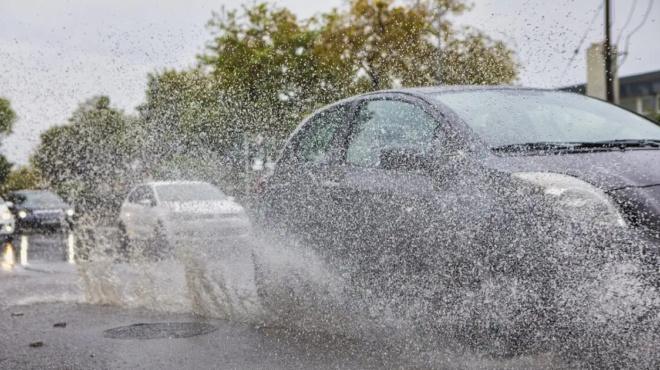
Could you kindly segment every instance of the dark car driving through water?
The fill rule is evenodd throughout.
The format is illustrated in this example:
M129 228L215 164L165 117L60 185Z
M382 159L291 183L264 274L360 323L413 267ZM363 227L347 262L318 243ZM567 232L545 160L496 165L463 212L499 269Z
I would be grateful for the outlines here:
M17 230L34 229L49 229L53 230L72 227L74 219L75 213L74 209L58 196L52 192L47 190L19 190L9 194L8 198L9 208L15 217Z
M273 173L261 185L255 209L257 223L297 241L298 253L312 253L332 275L361 288L362 295L389 298L416 295L440 312L452 302L455 315L445 321L470 325L486 318L480 317L457 319L471 312L464 303L498 281L506 292L539 292L527 315L523 304L500 308L520 307L515 319L526 319L529 325L559 320L550 297L560 287L569 287L576 279L559 283L550 276L572 273L579 268L571 265L582 258L595 260L600 247L615 245L633 254L651 255L660 231L660 127L658 123L611 104L584 96L560 91L502 87L445 87L381 91L349 98L316 111L295 130L286 143ZM296 270L288 266L278 271L289 278L275 278L278 261L286 253L255 251L257 286L265 306L275 312L288 302L276 301L278 295L269 293L295 283ZM298 302L290 293L285 301Z

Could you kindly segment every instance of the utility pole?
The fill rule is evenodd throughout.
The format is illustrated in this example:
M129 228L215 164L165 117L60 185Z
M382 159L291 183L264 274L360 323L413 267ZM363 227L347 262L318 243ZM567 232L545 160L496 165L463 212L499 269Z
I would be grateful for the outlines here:
M604 44L605 70L606 96L608 102L614 103L614 99L615 95L614 90L614 80L612 68L612 55L611 34L610 36L611 28L611 14L610 16L611 8L611 0L605 0L605 40Z

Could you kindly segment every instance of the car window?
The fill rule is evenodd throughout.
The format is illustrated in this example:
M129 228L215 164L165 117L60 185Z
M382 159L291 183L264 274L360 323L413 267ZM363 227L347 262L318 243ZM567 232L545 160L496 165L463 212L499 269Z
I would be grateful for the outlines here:
M334 107L319 113L308 121L299 135L294 153L297 160L312 163L322 163L327 157L332 140L339 126L343 123L346 116L347 107L343 104L342 106Z
M142 200L148 199L155 203L155 197L152 190L149 186L138 186L129 196L128 202L133 203L138 203Z
M365 101L360 107L356 121L353 127L350 141L346 156L347 163L357 166L366 167L379 167L381 152L385 149L416 147L423 149L429 147L436 136L437 121L420 107L406 102L390 100Z

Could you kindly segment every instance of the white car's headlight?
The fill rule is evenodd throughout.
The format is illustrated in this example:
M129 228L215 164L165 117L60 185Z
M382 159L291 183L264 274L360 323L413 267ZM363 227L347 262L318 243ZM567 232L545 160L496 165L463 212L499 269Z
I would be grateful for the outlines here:
M28 215L26 211L19 211L18 214L19 218L23 219L27 217L27 215Z
M9 211L5 211L4 213L3 211L1 215L0 213L0 219L4 221L11 220L12 216L12 215Z
M65 211L68 216L71 217L75 214L75 213L74 209L70 208Z
M543 188L544 194L553 199L566 210L567 216L574 217L579 220L586 220L598 224L613 225L623 227L627 225L618 208L612 201L608 195L596 187L584 181L572 176L556 173L532 172L522 172L512 174L512 178Z

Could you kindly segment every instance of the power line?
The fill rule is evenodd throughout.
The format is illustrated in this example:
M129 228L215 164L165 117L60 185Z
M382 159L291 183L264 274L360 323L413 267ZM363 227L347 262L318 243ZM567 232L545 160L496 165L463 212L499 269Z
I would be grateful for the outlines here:
M617 70L621 65L623 65L627 58L628 54L628 50L630 42L631 37L640 29L641 29L646 22L651 11L653 3L653 0L649 0L647 9L642 20L639 25L630 32L627 36L625 41L626 45L623 53L623 57L621 63L617 66Z
M628 15L627 19L625 23L621 29L619 34L615 43L615 45L618 45L621 38L625 29L629 24L632 18L635 9L637 4L637 0L633 0L633 2Z
M591 28L598 17L600 12L604 5L602 2L596 11L584 34L580 40L577 47L574 52L571 58L564 69L562 73L559 81L563 80L568 69L572 64L579 53L580 50Z
M580 40L578 45L573 54L571 58L564 69L559 80L560 83L565 76L568 69L572 64L577 56L591 28L598 17L600 12L604 5L602 2L595 13L584 34Z

